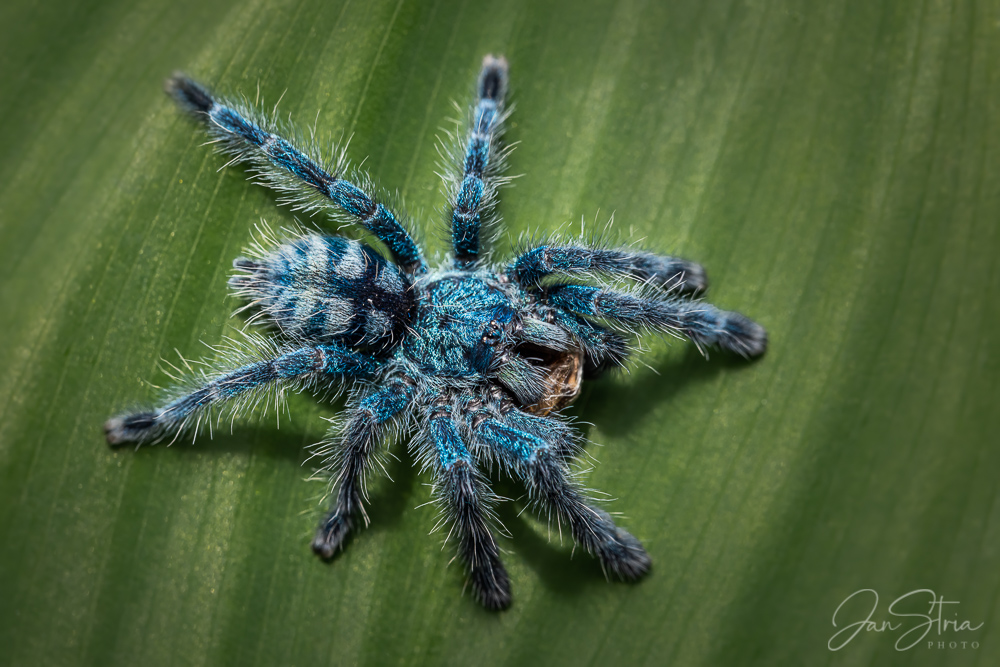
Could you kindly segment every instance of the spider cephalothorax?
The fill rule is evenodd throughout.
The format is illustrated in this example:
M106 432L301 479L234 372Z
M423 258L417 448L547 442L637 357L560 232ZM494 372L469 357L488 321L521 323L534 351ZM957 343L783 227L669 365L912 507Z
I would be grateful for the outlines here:
M207 124L208 131L236 161L249 162L263 181L309 209L328 207L358 223L385 244L393 263L359 241L298 231L281 240L267 236L236 261L230 285L274 334L269 353L231 362L175 391L161 407L112 418L104 425L109 443L151 443L199 426L215 407L244 405L263 391L297 387L321 391L353 385L345 420L317 448L334 484L334 506L316 534L312 548L323 558L333 557L364 513L364 480L390 427L407 429L417 457L434 475L436 496L449 522L477 598L490 609L502 609L510 604L510 587L494 535L493 496L479 469L493 462L525 483L531 503L569 528L575 541L597 556L608 573L627 581L644 575L651 563L639 540L619 527L574 483L568 466L579 452L579 437L558 411L578 395L583 377L626 362L630 336L640 329L671 333L753 358L766 350L766 331L746 317L688 298L706 289L705 272L695 263L651 253L579 243L541 243L525 250L505 264L490 265L481 258L480 231L493 209L503 153L499 145L508 68L504 58L485 57L469 130L450 188L450 226L454 254L448 265L430 271L417 244L388 208L375 200L369 183L361 175L347 181L342 156L330 165L278 135L273 120L263 118L247 105L220 99L181 74L169 79L167 89L180 105ZM636 289L622 291L604 280L634 280Z

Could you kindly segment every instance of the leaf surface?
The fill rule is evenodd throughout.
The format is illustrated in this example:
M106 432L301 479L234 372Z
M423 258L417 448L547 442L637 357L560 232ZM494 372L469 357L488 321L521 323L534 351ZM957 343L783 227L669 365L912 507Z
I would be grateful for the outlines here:
M434 2L61 0L44 4L12 0L0 8L0 445L0 642L7 665L643 664L996 664L1000 551L998 515L1000 330L1000 153L997 2L723 1ZM241 323L224 285L230 267L261 217L277 227L293 215L205 146L201 132L161 93L161 81L178 68L221 90L260 98L323 135L351 137L350 156L401 198L432 253L445 251L435 137L469 100L485 53L506 53L512 71L511 173L524 175L503 193L500 256L524 233L600 231L613 212L612 238L698 260L708 267L713 303L747 313L769 329L771 349L752 365L716 354L707 362L688 344L653 339L632 372L590 383L571 412L582 420L599 465L583 475L587 485L605 491L654 559L652 574L637 585L607 583L596 563L521 509L519 487L499 479L507 554L516 604L501 615L477 607L435 525L429 487L400 442L386 480L371 486L371 525L329 566L308 551L324 485L309 481L304 446L319 440L341 406L295 397L289 415L217 430L214 439L132 451L108 449L100 427L107 416L151 400L167 378L159 359L199 358ZM895 650L896 639L922 619L892 617L887 607L897 596L927 588L951 602L943 616L984 625L976 631L935 630L908 652ZM862 633L836 653L827 648L833 633L869 611L859 596L832 622L837 605L862 588L881 595L872 621L905 622L905 629ZM920 597L906 611L929 613Z

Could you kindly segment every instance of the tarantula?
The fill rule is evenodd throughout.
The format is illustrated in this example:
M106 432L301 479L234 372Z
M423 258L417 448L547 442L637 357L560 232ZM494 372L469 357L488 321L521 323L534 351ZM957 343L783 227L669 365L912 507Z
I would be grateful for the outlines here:
M536 509L570 528L574 540L598 558L607 573L628 581L646 574L652 562L638 539L618 526L576 484L568 466L580 451L581 439L558 411L578 395L582 378L625 363L636 329L686 336L699 346L714 345L749 358L763 354L767 341L765 329L746 317L690 298L706 289L705 271L696 263L627 248L613 248L581 242L536 244L500 266L485 260L480 241L481 229L492 222L505 150L500 146L509 66L503 57L485 57L467 136L455 155L456 173L449 178L452 254L442 267L430 270L416 242L388 207L375 198L371 182L357 172L348 173L342 150L329 164L280 136L275 118L262 116L249 104L219 98L181 73L167 80L166 91L186 110L205 123L212 138L236 162L248 163L256 177L301 208L345 215L375 236L389 251L391 262L367 245L346 238L299 232L283 240L265 238L236 260L230 286L271 329L271 347L212 369L173 390L161 407L114 417L104 424L108 442L148 444L197 428L221 405L242 406L289 388L321 392L352 385L345 419L316 447L332 480L333 502L311 545L321 558L332 559L361 519L367 524L364 477L376 461L393 426L411 434L416 458L434 473L434 494L449 523L477 599L496 611L510 606L510 584L495 536L494 496L479 468L494 463L522 480ZM616 289L607 279L635 281L633 290ZM597 285L568 282L582 277Z

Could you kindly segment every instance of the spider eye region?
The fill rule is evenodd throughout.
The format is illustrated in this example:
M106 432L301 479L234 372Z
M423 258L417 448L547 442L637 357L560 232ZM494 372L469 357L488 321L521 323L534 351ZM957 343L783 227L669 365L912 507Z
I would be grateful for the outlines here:
M483 333L481 339L484 344L490 345L494 345L500 342L503 337L503 330L500 325L496 320L492 320L487 326Z
M448 276L432 283L417 286L417 312L415 328L424 335L406 340L407 356L428 372L438 375L453 376L472 376L485 374L491 369L497 350L504 347L517 316L510 296L483 276L466 274L459 276Z

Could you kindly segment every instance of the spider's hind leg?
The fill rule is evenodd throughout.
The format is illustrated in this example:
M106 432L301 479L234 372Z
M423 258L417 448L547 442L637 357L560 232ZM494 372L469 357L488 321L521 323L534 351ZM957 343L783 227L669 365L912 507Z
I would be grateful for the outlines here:
M209 90L182 74L176 72L166 83L166 91L185 110L206 123L210 135L221 141L224 150L233 156L232 162L249 162L257 172L263 183L287 195L286 199L309 211L321 207L317 202L333 203L386 245L399 266L407 273L423 273L427 268L419 247L409 233L386 206L378 202L363 178L356 184L344 178L346 168L342 159L329 166L322 164L318 156L308 154L278 133L274 123L247 105L215 97Z

